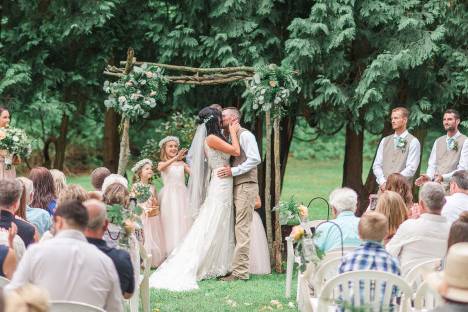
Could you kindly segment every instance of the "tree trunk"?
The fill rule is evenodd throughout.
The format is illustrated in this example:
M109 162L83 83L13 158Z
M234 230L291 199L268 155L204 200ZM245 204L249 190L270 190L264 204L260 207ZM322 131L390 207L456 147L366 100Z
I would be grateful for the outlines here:
M120 145L120 150L118 168L118 174L122 175L123 177L125 174L127 165L130 152L129 149L129 132L130 122L128 118L124 118L122 122L122 135Z
M294 131L297 119L296 114L292 114L287 118L285 118L281 121L280 126L281 131L280 144L281 179L281 187L282 187L284 179L287 163L289 156L290 147L293 139Z
M274 130L274 163L275 173L274 177L275 185L275 207L278 207L280 199L281 187L281 172L280 149L280 121L279 117L275 117L273 126ZM282 255L281 251L282 243L282 236L281 227L279 219L279 211L278 208L275 212L275 242L274 246L275 260L275 271L281 274L282 268Z
M67 142L67 138L69 119L65 112L62 116L61 124L60 129L60 135L57 140L56 145L56 151L54 164L54 168L63 171L64 165L66 146Z
M108 109L105 114L105 118L103 150L103 165L107 168L112 172L116 173L118 169L119 155L119 134L118 130L119 122L119 115L112 109Z
M273 254L272 250L273 242L272 219L271 212L271 179L272 181L271 174L271 136L271 112L266 112L265 116L266 138L266 145L265 168L265 198L264 202L265 210L265 216L266 230L269 252L271 260L273 260Z
M343 166L343 175L342 186L351 188L357 192L358 194L359 203L365 201L368 195L363 185L362 177L363 161L363 153L364 133L362 130L357 133L353 130L349 122L346 127L345 144L345 152ZM362 212L359 207L363 205L359 205L356 214L361 216Z

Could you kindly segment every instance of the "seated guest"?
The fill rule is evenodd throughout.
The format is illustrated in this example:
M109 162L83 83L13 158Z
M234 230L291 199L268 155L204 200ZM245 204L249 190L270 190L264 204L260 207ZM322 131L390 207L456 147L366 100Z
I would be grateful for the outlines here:
M400 270L398 260L387 252L382 243L383 240L387 234L388 228L388 222L386 217L381 213L370 211L361 216L359 223L359 236L363 242L359 247L345 256L339 268L339 273L350 272L360 270L372 270L386 272L398 275L400 275Z
M21 192L20 201L17 209L15 212L15 218L25 221L29 224L33 225L35 232L34 237L34 241L37 242L38 241L40 236L39 235L38 229L27 219L26 210L27 204L26 191L25 186L21 180L17 178L16 180L20 183L21 187Z
M459 215L464 211L468 211L468 170L462 170L454 173L452 176L450 183L450 194L452 195L446 197L446 203L442 210L442 216L446 217L448 222L451 223L458 219Z
M466 211L461 213L458 219L451 225L448 240L448 244L447 248L450 249L451 246L457 243L462 242L468 242L468 211Z
M389 227L388 232L384 240L385 245L393 237L396 232L398 228L408 217L408 211L406 206L402 198L398 193L391 191L386 191L380 195L378 199L377 204L375 211L381 213L386 216L388 221Z
M91 174L91 183L96 191L102 192L102 186L105 179L107 177L111 174L110 170L104 167L101 167L94 169Z
M48 212L43 209L38 208L34 208L30 206L33 198L33 182L29 179L25 177L19 177L18 179L23 183L25 188L26 208L26 212L27 220L35 226L39 232L39 235L42 236L45 232L49 230L52 225L52 220Z
M76 200L82 203L88 199L88 193L82 186L74 184L70 184L63 189L59 198L58 199L58 205L59 205L64 202L72 200Z
M99 201L103 201L103 196L102 192L98 191L89 191L88 194L88 199L94 199Z
M445 203L445 196L444 189L439 183L433 182L427 182L421 187L419 195L419 204L422 214L418 219L409 219L402 223L393 237L386 246L388 252L394 256L399 258L401 267L405 267L406 264L415 260L424 261L443 257L447 250L447 240L450 228L450 224L446 222L446 218L440 215L442 208Z
M411 209L413 205L413 197L412 193L411 186L408 181L404 176L399 173L393 173L388 176L384 191L393 191L399 194L402 198L407 208Z
M103 183L102 186L102 190L101 190L103 194L105 193L108 187L112 184L116 183L120 184L126 188L127 190L128 188L128 180L124 177L118 174L111 174L105 178Z
M88 223L88 215L85 207L79 201L70 201L58 206L54 216L54 221L57 232L55 238L34 245L27 249L11 281L5 288L8 291L16 289L29 283L47 289L51 300L61 300L83 302L99 307L107 311L123 311L121 299L121 294L118 277L115 267L111 259L94 246L88 243L83 233Z
M0 180L0 227L8 230L11 226L12 222L16 224L17 228L17 232L27 248L31 243L35 242L35 227L27 222L18 218L15 218L15 213L19 207L22 190L22 186L20 182L16 180Z
M17 259L14 248L14 239L17 232L17 227L13 222L8 232L8 246L0 243L0 276L4 277L10 280L16 268L17 263Z
M463 312L468 311L468 243L457 243L449 249L446 260L446 267L444 271L431 273L427 278L428 284L441 295L445 303L430 311L437 312Z
M46 210L51 216L53 215L57 205L57 197L55 191L54 183L52 175L47 168L43 167L36 167L31 170L29 175L29 179L33 180L33 189L34 187L33 199L31 203L31 207L40 208Z
M317 233L319 235L315 243L316 243L317 247L324 252L341 247L341 232L343 236L343 246L359 246L360 242L358 231L359 218L354 215L357 205L357 196L356 192L349 188L340 188L333 191L330 195L329 201L332 208L332 212L335 218L332 223L322 223L317 228Z
M88 212L89 218L87 227L85 231L85 235L87 238L88 242L94 245L100 250L111 258L116 268L118 274L122 293L125 299L129 299L132 295L135 287L134 272L129 253L122 249L110 248L103 239L104 233L106 233L109 222L107 216L106 205L100 201L94 200L88 200L83 203Z
M49 170L53 178L55 191L56 197L59 198L62 192L66 187L67 185L66 178L65 174L61 171L56 169L52 169L50 170Z

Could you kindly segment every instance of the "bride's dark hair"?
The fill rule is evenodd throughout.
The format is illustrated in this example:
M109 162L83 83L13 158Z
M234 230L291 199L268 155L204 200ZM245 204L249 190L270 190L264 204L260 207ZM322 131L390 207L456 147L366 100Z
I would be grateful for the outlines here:
M220 111L216 109L214 109L210 107L205 107L199 112L198 116L198 120L200 124L204 123L207 131L207 136L210 135L214 135L219 137L225 140L225 138L222 134L221 127L221 122L222 116Z

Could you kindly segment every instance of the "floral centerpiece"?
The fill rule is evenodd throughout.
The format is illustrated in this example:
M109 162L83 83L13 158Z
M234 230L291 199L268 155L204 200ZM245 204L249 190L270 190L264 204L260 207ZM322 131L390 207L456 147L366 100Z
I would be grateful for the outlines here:
M135 232L136 226L142 227L141 221L139 217L141 213L141 208L133 203L127 208L122 205L118 204L108 205L107 208L108 217L111 223L115 224L121 227L123 230L116 239L117 239L120 246L129 249L130 243L129 239L131 234Z
M165 77L161 68L154 65L149 65L145 63L141 67L135 66L131 72L115 82L105 81L103 90L109 94L108 99L104 101L105 106L109 108L113 108L125 118L132 120L136 120L141 117L145 118L149 116L149 111L157 106L157 102L162 103L166 100L168 80Z
M291 197L289 201L283 202L285 201L280 201L279 205L273 208L273 211L279 210L280 220L280 225L297 225L304 221L307 221L308 213L308 209L306 206L297 203L294 197Z
M21 158L27 158L31 153L31 143L29 139L24 130L18 128L10 127L11 128L0 129L0 150L5 150L7 153L7 155L1 155L5 157L5 162L7 169L10 169L12 165L20 163Z
M299 256L301 260L299 268L303 272L306 270L307 264L312 263L317 265L323 257L323 253L315 244L314 239L320 235L315 233L315 229L311 229L307 227L303 223L300 225L294 226L290 235L293 240L295 244L295 254Z

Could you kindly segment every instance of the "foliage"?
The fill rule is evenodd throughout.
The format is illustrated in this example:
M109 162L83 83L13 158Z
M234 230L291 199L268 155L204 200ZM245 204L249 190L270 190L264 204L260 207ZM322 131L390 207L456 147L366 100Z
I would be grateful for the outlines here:
M274 207L272 211L279 210L280 218L280 225L296 225L301 223L301 220L307 220L308 212L307 207L302 205L298 204L293 195L288 201L284 202L285 201L280 201L278 206Z
M104 81L104 91L110 95L104 103L107 108L112 108L124 117L134 121L142 117L145 118L149 116L149 111L155 108L157 103L164 104L166 97L168 80L164 77L162 68L152 65L144 64L140 67L135 65L131 72L115 82Z
M189 147L196 129L196 118L193 114L186 112L181 113L177 112L170 115L168 119L156 127L154 134L151 139L148 139L141 152L142 157L151 159L157 161L159 160L159 141L167 136L178 136L180 143L180 147Z
M257 113L271 111L272 115L280 117L284 116L290 103L290 97L294 93L298 93L300 90L299 84L293 76L294 72L288 65L278 66L274 64L264 65L256 67L255 73L252 79L248 85L245 93L246 101L244 105L250 108L244 108L244 110L252 111Z
M6 150L9 154L13 155L17 155L23 158L28 157L31 153L31 142L27 135L25 131L19 128L9 127L10 128L0 129L0 150Z
M129 248L129 243L130 236L135 230L136 226L139 226L141 229L141 221L139 217L142 211L137 205L132 204L128 207L118 204L114 204L112 205L107 205L107 211L108 217L111 223L115 224L121 227L123 230L119 232L119 238L118 236L119 245L123 247Z
M150 184L136 183L132 189L136 198L138 203L143 203L147 201L151 196Z

